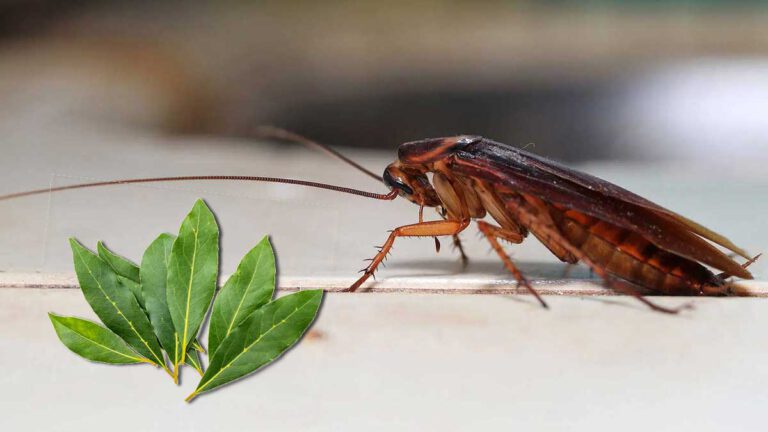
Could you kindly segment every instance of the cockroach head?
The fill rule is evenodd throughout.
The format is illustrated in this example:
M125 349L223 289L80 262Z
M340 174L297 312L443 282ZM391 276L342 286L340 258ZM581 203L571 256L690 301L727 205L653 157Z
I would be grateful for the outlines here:
M387 167L384 172L382 177L385 184L393 190L397 190L401 196L418 205L428 207L435 207L442 204L426 175L426 169L424 168L409 166L404 166L398 162L394 162Z

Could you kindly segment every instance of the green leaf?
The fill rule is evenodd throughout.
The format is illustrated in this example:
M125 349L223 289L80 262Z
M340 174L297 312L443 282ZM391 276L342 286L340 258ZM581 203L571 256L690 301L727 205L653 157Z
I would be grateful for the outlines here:
M140 274L142 288L146 309L154 331L162 346L168 354L171 362L175 365L180 363L180 352L177 342L176 331L168 307L166 294L167 272L167 266L175 236L168 234L160 234L150 245L146 250L141 261Z
M269 303L257 310L235 329L221 344L212 358L209 366L195 391L187 398L188 402L200 393L208 391L249 374L274 360L299 340L315 318L323 296L322 290L309 290L295 293L278 299Z
M163 355L148 319L132 292L120 286L115 273L110 266L95 254L81 245L74 239L70 239L74 259L75 269L82 292L96 314L107 327L123 339L140 354L155 363L164 366Z
M176 332L168 309L166 293L167 273L167 266L175 236L168 234L160 234L150 245L146 250L141 260L140 274L147 312L156 335L174 365L180 362L180 355L179 348L176 342ZM186 363L198 369L201 364L198 355L191 360L187 359ZM195 350L204 352L196 338L188 351L187 357L190 352Z
M142 309L142 310L146 311L145 302L144 298L142 285L128 278L121 276L118 273L117 277L118 285L125 289L129 290L134 296Z
M108 329L93 322L73 317L64 317L49 313L49 317L61 342L75 353L91 361L113 364L131 364L151 361L142 357L134 351L119 337Z
M134 263L121 256L117 255L108 249L100 240L97 244L98 255L119 275L123 277L131 280L136 283L140 283L140 276L139 267Z
M168 263L167 300L171 317L179 338L181 357L179 362L183 364L188 346L195 337L211 303L216 287L218 268L219 246L219 230L213 214L202 200L198 200L192 210L182 223L177 239L174 241Z
M191 366L202 376L204 373L202 368L202 364L199 352L191 348L190 348L187 353L185 360L185 364Z
M257 245L247 253L238 266L237 270L228 280L216 296L211 315L208 342L208 346L211 356L214 355L219 345L243 320L257 309L267 303L273 296L275 285L275 259L268 237L265 236Z

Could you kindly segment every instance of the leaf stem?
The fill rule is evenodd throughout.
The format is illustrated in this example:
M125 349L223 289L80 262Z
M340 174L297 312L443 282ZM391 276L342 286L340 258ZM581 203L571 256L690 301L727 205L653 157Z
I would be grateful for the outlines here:
M191 402L194 398L198 396L199 393L196 391L192 393L185 399L185 402Z
M178 384L177 379L177 378L167 365L162 365L162 367L167 374L173 379L174 383Z

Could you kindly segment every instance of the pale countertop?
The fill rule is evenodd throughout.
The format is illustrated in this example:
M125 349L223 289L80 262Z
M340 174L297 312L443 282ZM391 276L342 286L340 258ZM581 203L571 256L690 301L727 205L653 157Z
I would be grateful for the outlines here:
M695 310L674 317L653 313L627 297L547 296L549 312L537 307L529 296L407 293L328 294L311 337L262 373L187 405L182 400L193 386L192 372L179 390L159 371L146 367L115 367L87 364L58 343L45 312L92 317L92 313L76 288L0 288L0 382L0 424L6 430L95 430L109 423L111 430L216 430L247 426L267 430L465 430L470 428L540 430L555 428L573 430L761 430L768 396L768 304L764 298L695 299ZM72 235L91 247L98 241L137 261L146 245L162 231L174 232L196 198L204 197L217 215L223 234L223 273L231 273L239 258L265 234L272 235L284 285L336 287L346 286L394 226L415 222L418 208L402 200L384 202L280 185L194 183L109 187L0 203L0 284L11 279L71 281L71 258L66 239ZM0 193L83 181L163 175L224 174L280 176L309 179L380 191L385 188L339 163L301 148L281 149L251 143L209 139L150 136L95 130L76 136L45 133L1 138ZM768 177L758 161L720 161L717 167L703 163L592 164L579 167L617 183L715 229L753 253L764 251L768 241ZM508 277L472 225L463 235L472 262L464 273L446 239L438 256L431 240L399 239L388 264L378 275L382 288L434 291L445 287L466 291L510 286ZM564 267L533 239L507 248L529 276L553 291L582 287L599 291L582 268L570 274L579 280L560 281ZM379 172L395 155L391 153L352 153L358 160ZM768 260L760 261L751 269L760 280L768 277ZM686 299L657 299L667 305L678 305ZM42 408L45 415L33 415L31 407Z

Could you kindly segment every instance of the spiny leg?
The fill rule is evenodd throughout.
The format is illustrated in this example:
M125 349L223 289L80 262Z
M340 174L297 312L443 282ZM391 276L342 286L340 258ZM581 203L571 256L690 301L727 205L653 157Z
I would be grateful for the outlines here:
M537 230L545 237L545 241L557 243L576 257L602 278L607 286L619 292L631 295L649 307L653 310L666 313L675 314L682 310L691 308L690 304L685 304L676 308L668 308L654 303L644 297L633 287L628 283L615 278L607 273L604 269L591 260L585 253L573 245L564 238L556 228L550 224L540 223L531 211L528 210L525 202L516 197L509 197L510 200L517 204L514 207L510 205L509 209L514 212L523 225L532 230Z
M452 235L453 245L455 249L459 251L462 265L462 269L466 268L469 260L466 254L462 244L461 240L457 234Z
M690 303L684 303L683 305L673 308L668 308L652 302L642 295L634 285L630 283L613 277L604 273L601 277L603 278L604 282L607 287L624 294L630 295L650 308L655 311L672 314L676 314L682 310L689 309L693 309L693 305Z
M446 220L444 221L433 221L407 225L396 228L392 231L383 245L367 267L363 270L364 274L350 287L346 291L354 291L360 287L375 271L382 262L388 253L397 237L433 237L447 235L456 235L467 227L469 222L465 221Z
M477 224L480 232L484 234L494 250L503 262L506 269L512 273L519 285L523 285L540 303L544 308L548 308L547 304L533 288L529 282L514 264L498 242L496 238L501 238L509 241L513 243L521 243L524 238L521 234L506 230L483 221L478 221Z
M466 254L461 241L457 233L452 236L453 245L454 249L459 250L462 265L462 269L466 268L469 260ZM437 213L445 220L448 220L448 213L445 208L437 209ZM439 240L435 237L436 252L439 253L440 249L440 245ZM421 215L420 213L420 222L422 222Z
M441 249L441 244L438 238L437 237L433 237L435 246L436 253L439 254L439 253ZM418 217L419 223L423 223L423 211L424 207L422 204L419 208L419 212ZM438 214L444 219L447 220L446 216L447 212L443 208L441 212L441 210L437 210Z

